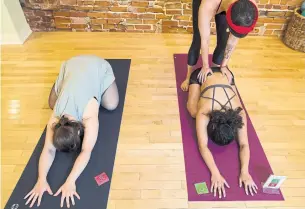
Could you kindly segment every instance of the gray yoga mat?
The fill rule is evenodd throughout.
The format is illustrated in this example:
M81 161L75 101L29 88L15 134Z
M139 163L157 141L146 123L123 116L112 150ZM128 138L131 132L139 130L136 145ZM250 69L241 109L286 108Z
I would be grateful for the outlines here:
M110 112L102 108L100 109L99 118L99 132L97 141L91 156L91 158L87 166L76 182L77 191L80 196L80 200L75 198L76 205L73 207L70 201L70 208L79 209L106 209L114 163L122 116L129 73L131 60L127 59L112 59L107 60L111 65L115 75L119 93L120 101L118 106L114 111ZM5 209L22 209L29 208L29 205L25 206L24 196L32 189L36 182L38 173L38 162L44 143L46 130L45 129L33 153L20 178L5 207ZM77 155L57 152L56 156L48 175L48 182L54 194L65 181L71 170ZM58 197L50 196L46 191L43 196L41 204L39 208L44 209L55 209L60 208L60 203L61 193ZM94 177L102 173L105 172L109 178L110 181L98 187ZM32 208L36 208L37 202ZM67 208L66 203L63 208Z

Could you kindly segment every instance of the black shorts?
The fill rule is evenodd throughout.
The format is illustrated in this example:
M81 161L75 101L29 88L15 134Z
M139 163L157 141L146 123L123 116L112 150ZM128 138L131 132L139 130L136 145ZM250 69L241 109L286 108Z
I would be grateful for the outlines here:
M200 81L198 79L198 75L200 72L202 68L197 68L199 69L194 70L191 75L189 85L193 84L197 84L201 85ZM220 67L211 67L211 68L214 74L215 73L221 73ZM231 85L235 85L235 82L233 73L228 69L231 72L232 76L232 80ZM211 76L211 73L210 73L206 76Z

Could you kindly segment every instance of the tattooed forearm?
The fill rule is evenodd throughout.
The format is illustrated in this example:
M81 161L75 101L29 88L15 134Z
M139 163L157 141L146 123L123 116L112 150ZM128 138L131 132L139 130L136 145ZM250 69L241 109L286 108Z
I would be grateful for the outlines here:
M230 56L232 51L233 51L234 45L228 44L227 44L224 54L224 58L227 59L229 59Z

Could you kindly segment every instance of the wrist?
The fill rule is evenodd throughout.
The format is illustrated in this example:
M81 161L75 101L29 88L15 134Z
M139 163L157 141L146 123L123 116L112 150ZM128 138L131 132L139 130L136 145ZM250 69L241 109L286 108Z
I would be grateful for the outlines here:
M221 174L220 173L218 169L215 169L211 171L211 175L213 176L217 176Z
M46 182L47 181L46 177L42 176L39 176L38 179L39 182Z
M71 184L75 184L75 182L76 180L71 177L69 177L66 179L66 183Z
M243 174L248 174L249 172L247 168L241 168L241 169L240 173Z

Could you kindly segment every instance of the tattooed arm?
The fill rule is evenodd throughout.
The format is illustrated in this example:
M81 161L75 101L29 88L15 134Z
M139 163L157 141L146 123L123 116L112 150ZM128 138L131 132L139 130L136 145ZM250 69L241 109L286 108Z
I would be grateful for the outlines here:
M229 58L230 60L231 55L237 44L239 39L233 35L231 33L230 35L227 42L226 48L224 54L224 58L222 62L221 66L227 66L228 64Z

